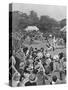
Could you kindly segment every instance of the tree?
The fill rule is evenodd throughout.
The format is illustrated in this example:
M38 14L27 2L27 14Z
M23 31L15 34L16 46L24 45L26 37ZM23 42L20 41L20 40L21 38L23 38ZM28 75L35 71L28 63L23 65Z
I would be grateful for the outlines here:
M39 19L36 12L34 11L30 11L30 16L29 14L28 23L29 21L28 25L36 25L37 26L39 22Z
M63 28L65 25L66 27L66 19L62 19L59 23L60 23L60 27Z
M53 28L54 27L58 27L59 26L57 21L55 19L51 18L48 16L41 16L40 19L40 27L43 32L52 32Z

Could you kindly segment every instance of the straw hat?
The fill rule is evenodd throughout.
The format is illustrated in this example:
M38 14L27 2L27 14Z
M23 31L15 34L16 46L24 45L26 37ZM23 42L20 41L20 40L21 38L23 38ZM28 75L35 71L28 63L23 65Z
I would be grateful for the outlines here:
M35 81L36 77L36 75L35 74L31 74L29 77L30 82L31 81Z
M59 60L59 56L58 55L54 55L53 59L55 60Z

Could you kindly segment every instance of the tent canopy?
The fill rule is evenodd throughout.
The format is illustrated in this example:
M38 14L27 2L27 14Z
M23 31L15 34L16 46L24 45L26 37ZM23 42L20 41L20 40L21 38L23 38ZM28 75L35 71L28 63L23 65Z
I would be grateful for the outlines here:
M33 30L38 31L39 29L39 28L35 26L27 26L25 29L25 31L35 31Z
M66 26L65 26L59 31L66 32Z

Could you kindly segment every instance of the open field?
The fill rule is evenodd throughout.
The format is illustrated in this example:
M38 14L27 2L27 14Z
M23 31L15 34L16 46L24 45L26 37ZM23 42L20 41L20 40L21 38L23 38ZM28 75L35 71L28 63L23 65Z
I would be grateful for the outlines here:
M46 43L47 45L47 41L44 42L40 41L35 41L30 45L29 46L29 42L25 42L24 45L29 47L29 49L32 45L33 48L38 48L39 49L43 47L45 51L47 48ZM48 54L49 53L53 56L60 53L61 52L65 53L66 56L66 48L62 46L61 46L57 48L53 51L54 50L48 50Z

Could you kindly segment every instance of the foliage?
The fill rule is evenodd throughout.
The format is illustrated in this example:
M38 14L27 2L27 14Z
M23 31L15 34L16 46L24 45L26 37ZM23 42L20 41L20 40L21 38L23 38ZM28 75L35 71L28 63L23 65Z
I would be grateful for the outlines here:
M12 31L15 32L21 32L23 35L23 33L26 35L27 35L24 29L28 26L37 26L39 28L40 32L44 33L44 35L45 37L47 33L47 37L50 33L51 34L54 36L55 35L57 37L61 37L61 34L60 30L62 27L66 25L66 19L64 19L60 21L54 20L56 19L49 17L51 16L45 16L47 15L38 17L37 13L34 11L30 11L30 14L28 15L25 13L17 11L13 11L15 12L12 12ZM29 35L32 37L31 35L32 33Z

